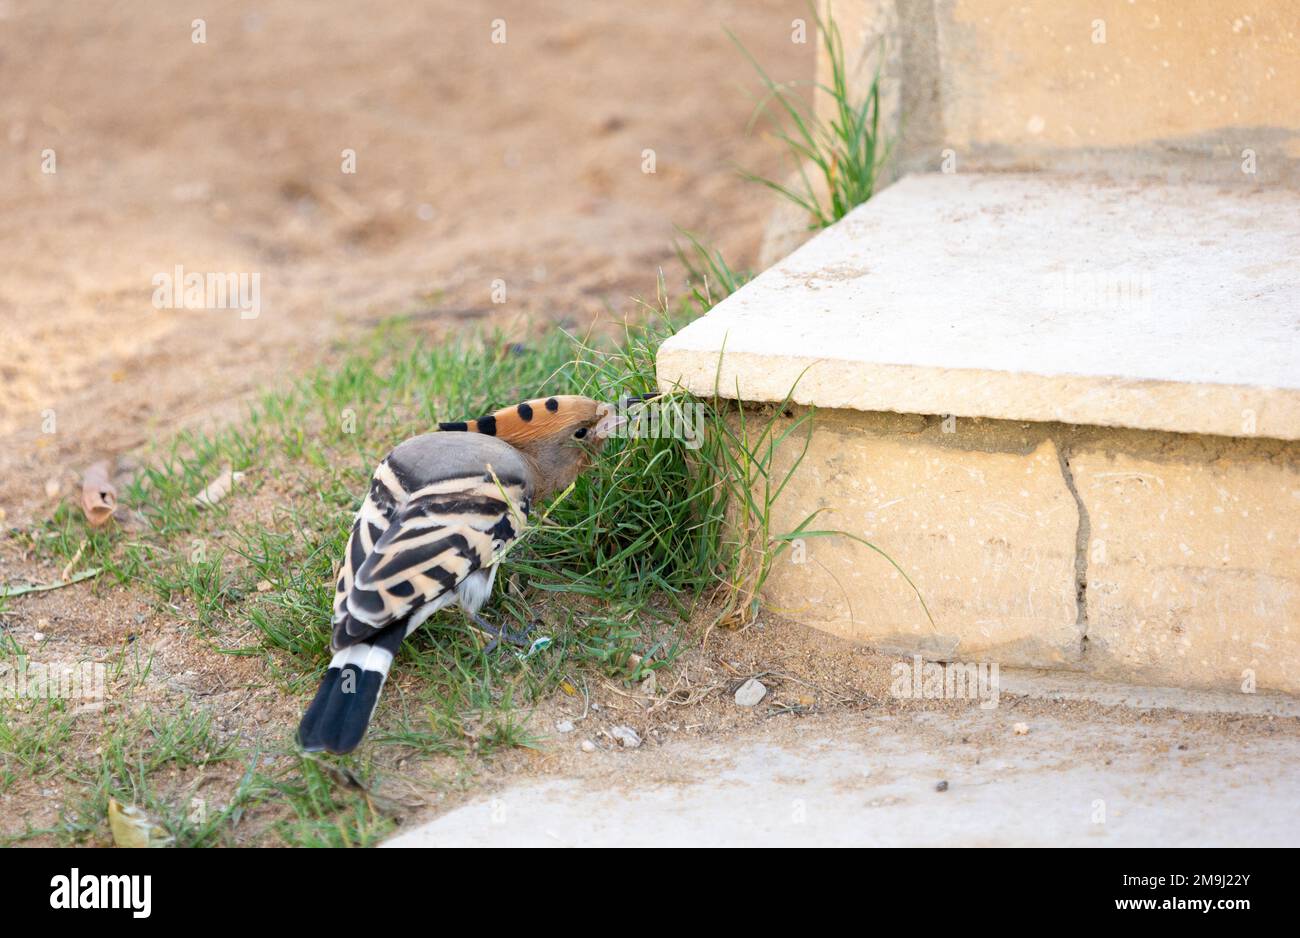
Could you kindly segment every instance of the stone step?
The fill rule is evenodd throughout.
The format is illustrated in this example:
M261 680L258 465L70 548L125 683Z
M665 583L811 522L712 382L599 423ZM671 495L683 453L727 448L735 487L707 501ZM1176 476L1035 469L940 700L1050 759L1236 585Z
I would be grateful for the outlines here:
M805 245L665 343L659 356L659 375L702 395L713 391L754 401L780 401L794 388L794 401L836 408L1071 423L1225 435L1300 439L1300 192L1281 190L1109 182L1085 177L933 174L908 177Z
M930 621L903 575L878 553L844 538L811 538L778 560L764 597L778 611L852 639L949 658L985 658L1010 666L1071 668L1124 680L1240 692L1266 688L1300 693L1300 288L1300 193L1259 188L1119 182L1087 177L1001 174L911 176L858 209L664 343L657 362L661 386L761 403L786 400L819 408L807 454L775 513L774 531L790 530L818 510L817 527L847 531L878 546L915 584L935 621ZM778 471L793 466L803 440L790 439L776 458Z

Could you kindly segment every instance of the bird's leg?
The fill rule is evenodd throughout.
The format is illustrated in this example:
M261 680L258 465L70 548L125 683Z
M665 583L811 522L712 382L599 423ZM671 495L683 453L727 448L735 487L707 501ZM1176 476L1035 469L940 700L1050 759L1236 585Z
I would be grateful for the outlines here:
M532 630L531 626L525 627L521 632L512 632L505 628L492 625L475 612L466 611L466 613L479 629L491 636L493 640L485 647L485 653L489 653L495 649L502 640L525 649L532 644L528 637Z

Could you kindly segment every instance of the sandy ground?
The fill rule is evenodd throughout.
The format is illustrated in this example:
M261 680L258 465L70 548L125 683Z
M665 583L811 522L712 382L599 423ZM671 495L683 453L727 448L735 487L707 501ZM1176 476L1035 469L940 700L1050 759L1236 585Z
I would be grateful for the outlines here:
M723 29L730 28L779 79L810 77L813 46L790 41L790 20L804 11L798 0L635 4L553 3L252 2L217 0L205 5L206 43L192 42L191 14L165 2L44 3L39 0L0 0L0 478L0 505L12 525L48 510L47 480L69 481L90 461L131 449L181 423L228 415L238 397L320 359L378 318L404 312L425 316L430 328L476 324L522 334L544 321L578 326L633 309L632 296L654 298L656 270L670 261L674 225L705 233L737 264L753 263L771 200L737 175L738 165L774 173L783 165L774 142L746 132L757 83ZM246 320L235 310L155 309L153 276L178 266L187 272L260 274L260 315ZM343 173L344 150L356 151L355 173ZM505 20L505 43L492 42L495 19ZM654 150L654 174L643 172L645 150ZM492 293L496 279L505 282L505 303ZM50 149L55 173L41 172Z

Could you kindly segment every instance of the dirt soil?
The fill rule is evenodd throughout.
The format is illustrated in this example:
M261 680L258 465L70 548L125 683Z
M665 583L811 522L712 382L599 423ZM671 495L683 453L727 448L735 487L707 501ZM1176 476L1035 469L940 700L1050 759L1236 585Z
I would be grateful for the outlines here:
M777 79L807 79L812 73L812 44L792 43L790 21L806 12L799 0L644 4L427 3L257 2L218 0L205 6L206 43L192 42L191 16L166 3L47 4L36 0L3 0L0 4L0 314L0 504L12 525L48 511L47 481L71 482L71 472L197 419L228 416L241 397L321 359L380 318L403 312L424 317L430 329L474 324L525 334L540 321L581 327L634 309L631 297L654 298L657 270L670 265L675 224L711 237L735 265L752 265L771 198L738 176L737 166L774 173L783 165L774 141L746 132L758 84L723 28L730 28ZM178 265L188 272L260 273L261 315L244 320L236 310L155 309L153 277ZM505 43L492 42L495 19L505 20ZM348 149L356 151L355 174L341 171ZM45 150L54 150L54 174L42 173ZM645 150L654 150L654 174L643 172Z

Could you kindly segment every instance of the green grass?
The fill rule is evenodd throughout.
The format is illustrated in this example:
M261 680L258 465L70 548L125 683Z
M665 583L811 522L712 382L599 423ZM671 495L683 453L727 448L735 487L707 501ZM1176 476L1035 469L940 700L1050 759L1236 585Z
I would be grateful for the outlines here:
M594 467L544 513L506 558L489 615L512 625L532 624L553 643L531 655L484 653L455 609L437 615L401 652L369 741L358 756L304 761L295 754L292 720L267 737L217 740L200 712L133 703L154 662L135 645L124 645L110 667L112 705L99 726L101 758L94 764L49 764L62 724L49 720L42 735L0 737L4 786L20 772L64 778L77 790L51 834L64 843L104 838L108 798L145 807L181 844L231 843L246 812L281 807L258 838L295 843L367 844L389 828L367 793L340 789L334 775L318 771L326 760L382 779L387 766L411 754L450 758L460 774L505 748L539 746L526 718L533 705L563 685L582 688L600 680L634 682L671 664L686 644L693 615L707 607L715 623L744 624L757 608L752 560L781 550L782 540L753 519L766 514L780 486L754 501L752 490L767 471L775 436L751 444L736 406L716 399L706 403L703 445L693 449L672 438L615 439ZM382 328L361 349L254 403L243 420L213 433L183 432L151 454L119 500L140 514L133 530L91 530L71 505L29 535L32 548L64 564L81 551L79 565L103 567L95 589L122 582L147 590L161 610L188 623L190 634L213 654L258 660L267 683L305 705L327 661L333 571L371 469L391 446L444 420L459 419L542 394L581 393L607 400L654 391L654 352L672 326L698 309L662 303L648 326L628 328L621 341L585 341L553 330L521 350L491 334L426 346L401 325ZM183 782L155 783L155 775L222 765L226 776L242 779L201 822L190 819L190 795ZM218 506L200 509L191 498L226 467L245 476ZM257 768L254 746L287 766L273 776ZM702 402L672 393L658 403L678 409Z
M830 83L813 82L812 87L826 96L833 106L829 121L818 117L813 107L792 92L797 85L776 83L733 34L733 41L756 70L766 92L755 109L754 121L767 114L774 134L787 151L798 173L798 183L792 186L747 171L744 176L772 190L808 212L810 229L825 228L874 196L890 152L890 144L884 140L880 126L880 73L878 67L861 98L850 91L851 74L839 28L832 15L822 18L814 5L811 11L822 38L823 50L830 68ZM820 177L821 188L814 186L813 179Z
M687 241L686 245L675 243L675 252L686 274L686 283L690 293L690 300L700 311L706 311L736 291L753 277L749 272L734 270L724 258L721 252L708 246L696 235L679 227L679 232Z
M66 701L39 699L25 702L21 709L14 705L0 707L0 795L12 788L20 778L48 774L59 767L61 748L71 738L74 720Z
M194 795L185 798L189 786L167 786L172 790L159 790L160 775L219 764L238 755L235 744L216 735L209 715L183 704L176 713L167 714L146 710L110 719L94 756L83 757L67 768L69 776L81 785L81 795L66 811L58 832L70 843L95 831L106 817L110 798L147 809L183 845L204 845L216 839L223 816L201 817L195 811Z
M395 822L375 806L373 799L366 796L365 785L370 779L356 780L351 776L329 771L329 765L302 755L294 770L277 779L262 779L261 784L291 807L293 818L277 823L274 831L286 845L304 847L364 847L374 845L394 830Z

